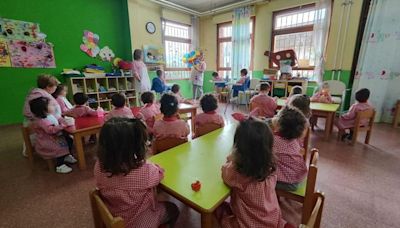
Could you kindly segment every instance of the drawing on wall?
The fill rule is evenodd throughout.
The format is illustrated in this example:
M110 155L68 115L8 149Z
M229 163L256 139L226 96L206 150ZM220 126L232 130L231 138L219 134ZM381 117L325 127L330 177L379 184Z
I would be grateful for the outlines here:
M11 64L10 57L8 49L7 42L3 40L0 40L0 67L11 67Z
M114 52L107 46L106 46L102 48L99 53L100 58L104 61L106 61L111 62L111 61L115 56Z
M51 44L44 42L40 41L36 42L16 41L11 40L8 43L9 52L11 57L11 63L13 67L34 68L56 68L53 49L53 47Z
M0 19L0 38L11 40L37 41L42 40L46 37L46 35L41 33L40 34L40 29L38 24L36 23L16 20L1 18Z
M99 54L100 50L100 49L98 46L99 39L99 35L87 30L86 31L85 29L83 39L82 37L83 44L80 45L80 49L91 57L95 57Z

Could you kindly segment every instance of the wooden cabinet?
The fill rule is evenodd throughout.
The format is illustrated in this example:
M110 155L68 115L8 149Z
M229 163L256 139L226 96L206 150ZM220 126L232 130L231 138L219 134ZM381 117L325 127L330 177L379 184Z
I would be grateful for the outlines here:
M303 93L307 93L308 81L306 80L295 80L297 79L291 80L269 80L263 79L259 82L267 82L269 83L271 87L270 94L271 96L284 97L288 97L293 86L301 86L303 90Z

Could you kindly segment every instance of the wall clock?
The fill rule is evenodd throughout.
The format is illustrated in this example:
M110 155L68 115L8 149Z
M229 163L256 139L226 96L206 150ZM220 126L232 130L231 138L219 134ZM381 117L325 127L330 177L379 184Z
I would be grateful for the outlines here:
M154 34L156 30L156 27L154 23L152 22L147 22L146 25L146 31L151 34Z

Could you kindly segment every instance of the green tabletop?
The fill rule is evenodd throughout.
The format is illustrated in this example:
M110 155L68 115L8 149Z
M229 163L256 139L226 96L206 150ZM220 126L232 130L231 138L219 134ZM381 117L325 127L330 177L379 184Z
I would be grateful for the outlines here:
M340 105L338 104L330 104L314 102L311 102L310 107L311 110L321 111L330 112L336 112L338 109ZM280 107L282 107L286 105L286 99L284 99L280 98L279 100L278 98L277 105Z
M233 143L233 136L236 128L236 124L232 124L191 141L161 153L151 157L149 160L165 169L165 175L161 185L172 195L201 212L211 212L230 194L230 190L223 182L221 175L221 167L226 161L226 157L231 151ZM197 180L201 181L201 187L200 191L196 192L191 189L191 184Z

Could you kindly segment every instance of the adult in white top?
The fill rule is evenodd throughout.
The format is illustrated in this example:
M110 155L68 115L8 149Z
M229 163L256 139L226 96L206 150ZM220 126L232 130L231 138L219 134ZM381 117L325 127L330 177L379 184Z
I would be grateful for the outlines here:
M206 69L206 64L204 60L204 55L201 51L199 58L199 64L195 65L193 65L191 72L191 78L193 86L193 99L197 99L201 97L203 93L203 88L204 72Z

